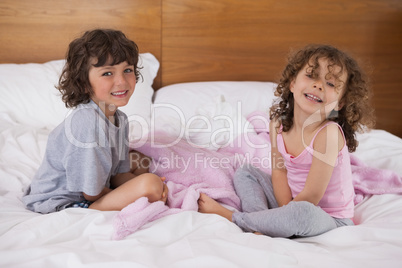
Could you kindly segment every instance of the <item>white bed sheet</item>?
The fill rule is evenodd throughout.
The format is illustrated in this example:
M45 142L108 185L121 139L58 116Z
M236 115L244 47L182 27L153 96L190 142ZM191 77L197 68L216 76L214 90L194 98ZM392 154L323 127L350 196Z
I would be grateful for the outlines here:
M389 194L367 197L357 206L355 219L357 226L339 228L316 237L295 239L272 238L243 232L234 224L216 215L207 215L191 211L171 215L147 224L139 230L122 240L116 241L111 239L113 232L112 221L117 212L102 212L85 209L68 209L60 212L44 215L31 212L25 209L21 201L22 194L39 165L45 149L48 130L25 126L13 121L6 113L0 113L0 267L174 267L402 267L402 195ZM384 131L376 130L358 137L361 143L355 154L371 166L395 170L402 176L402 140Z

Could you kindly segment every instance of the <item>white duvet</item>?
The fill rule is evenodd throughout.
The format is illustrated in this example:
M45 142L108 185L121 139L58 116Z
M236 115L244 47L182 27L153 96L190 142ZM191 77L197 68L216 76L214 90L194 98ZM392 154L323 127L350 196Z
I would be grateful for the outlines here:
M117 212L102 212L86 209L71 209L46 215L36 214L25 209L21 201L23 191L29 183L43 156L49 130L24 126L13 121L8 115L3 113L0 117L0 205L0 267L251 267L402 267L402 196L389 194L367 198L357 206L355 219L357 226L339 228L317 237L298 239L271 238L242 232L237 226L216 215L207 215L191 211L168 216L147 224L123 240L115 241L111 239L113 232L112 221ZM356 155L370 165L396 170L401 175L402 149L402 140L384 131L376 131L358 136L361 143Z

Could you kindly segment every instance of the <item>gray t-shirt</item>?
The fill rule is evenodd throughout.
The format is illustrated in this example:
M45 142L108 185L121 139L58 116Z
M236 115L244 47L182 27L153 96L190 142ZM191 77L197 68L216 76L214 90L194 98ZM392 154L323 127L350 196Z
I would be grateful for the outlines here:
M90 100L89 104L81 104L58 126L49 134L45 155L42 163L34 177L30 186L22 199L27 208L35 212L46 213L58 211L75 202L84 200L83 193L92 196L100 194L104 187L109 187L111 176L129 171L128 121L126 115L118 109L115 114L116 125L112 124L94 102Z

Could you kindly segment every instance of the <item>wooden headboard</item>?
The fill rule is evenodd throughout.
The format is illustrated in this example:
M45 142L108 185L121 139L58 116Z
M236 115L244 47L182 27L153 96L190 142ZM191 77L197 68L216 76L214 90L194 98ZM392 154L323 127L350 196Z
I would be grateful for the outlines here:
M195 81L240 80L272 81L276 82L286 62L286 58L290 50L299 48L308 43L322 43L331 44L350 53L359 60L371 77L374 94L373 104L376 110L377 120L377 128L384 129L402 138L402 90L402 0L312 0L308 1L246 0L117 0L113 1L101 0L35 0L2 0L0 4L0 63L44 62L63 58L69 42L86 30L97 27L103 27L120 29L130 38L136 41L142 52L152 52L162 65L154 85L155 89L174 83Z

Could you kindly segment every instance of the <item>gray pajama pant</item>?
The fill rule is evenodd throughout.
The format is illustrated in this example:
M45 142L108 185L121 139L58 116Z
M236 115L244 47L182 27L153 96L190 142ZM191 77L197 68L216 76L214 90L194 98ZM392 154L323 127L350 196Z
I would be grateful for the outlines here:
M240 199L243 212L234 212L231 220L245 231L250 232L258 232L273 237L298 237L315 236L336 228L342 226L353 225L352 219L341 219L332 217L319 207L307 201L292 201L285 206L279 207L274 196L271 178L270 176L257 168L250 166L238 168L233 179L236 192Z

